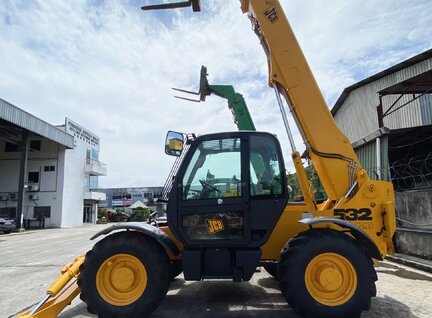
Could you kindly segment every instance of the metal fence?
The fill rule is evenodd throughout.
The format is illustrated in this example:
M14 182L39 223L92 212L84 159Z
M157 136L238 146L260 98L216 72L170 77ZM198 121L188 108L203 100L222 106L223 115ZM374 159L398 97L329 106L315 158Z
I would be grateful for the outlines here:
M402 160L396 161L392 164L390 168L391 178L397 191L420 190L432 189L432 153L429 153L426 157L421 159L415 158L411 158L408 160Z
M389 168L384 171L381 170L381 176L389 176L389 180L393 183L395 190L400 192L404 191L421 190L432 190L432 151L425 157L421 158L411 157L391 162ZM366 169L371 179L378 179L379 174L377 168Z

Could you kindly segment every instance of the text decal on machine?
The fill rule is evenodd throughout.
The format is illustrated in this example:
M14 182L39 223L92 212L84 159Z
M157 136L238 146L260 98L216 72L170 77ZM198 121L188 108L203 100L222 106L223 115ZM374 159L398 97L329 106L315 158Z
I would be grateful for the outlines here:
M220 232L224 230L224 225L222 221L221 220L213 219L206 219L207 231L208 229L209 234L214 234Z
M274 23L278 21L278 16L277 11L275 7L276 6L272 6L265 10L264 13L265 17L272 23Z
M362 208L358 209L352 208L348 208L346 209L334 209L334 215L340 217L340 219L348 221L363 221L372 220L372 211L368 208Z

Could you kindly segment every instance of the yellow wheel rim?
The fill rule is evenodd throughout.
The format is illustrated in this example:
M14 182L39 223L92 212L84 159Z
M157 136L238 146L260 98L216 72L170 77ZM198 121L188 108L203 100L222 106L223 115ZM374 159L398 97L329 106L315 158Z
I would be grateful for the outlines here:
M134 256L127 254L116 254L105 260L98 270L96 277L96 287L99 294L107 303L116 306L126 306L135 302L145 291L147 284L147 273L145 268L141 261Z
M318 302L327 306L337 306L345 303L351 299L355 292L357 287L357 274L351 262L341 255L333 253L325 253L317 256L311 260L306 269L305 274L305 279L306 287L312 297Z

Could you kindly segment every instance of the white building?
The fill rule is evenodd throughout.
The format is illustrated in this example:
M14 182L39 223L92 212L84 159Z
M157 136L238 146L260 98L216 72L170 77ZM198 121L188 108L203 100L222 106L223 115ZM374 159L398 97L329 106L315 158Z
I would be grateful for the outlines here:
M5 101L0 98L0 216L8 216L16 219L17 226L36 227L43 225L47 227L71 227L80 226L84 223L95 223L97 218L97 207L99 200L106 200L106 194L92 191L98 187L98 176L106 176L106 165L99 162L100 138L88 130L67 118L62 126L53 126Z

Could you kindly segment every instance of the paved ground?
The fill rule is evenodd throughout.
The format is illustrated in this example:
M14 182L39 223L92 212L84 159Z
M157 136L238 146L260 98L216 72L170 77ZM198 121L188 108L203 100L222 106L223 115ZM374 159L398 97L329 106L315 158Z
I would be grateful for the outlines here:
M47 286L57 277L59 269L77 255L85 253L95 243L88 240L91 235L107 225L97 225L73 229L57 229L19 233L7 235L0 234L0 318L12 317L35 303L42 297ZM228 281L198 282L186 282L180 277L173 282L167 297L159 309L152 314L150 318L187 317L266 317L273 318L280 317L291 318L298 317L285 302L278 289L278 283L263 270L255 275L249 283L235 283ZM371 310L361 316L371 318L402 317L432 317L432 275L386 261L376 266L379 278L377 285L378 295L373 301ZM85 305L77 298L59 317L63 318L76 317L83 318L96 316L87 313Z

